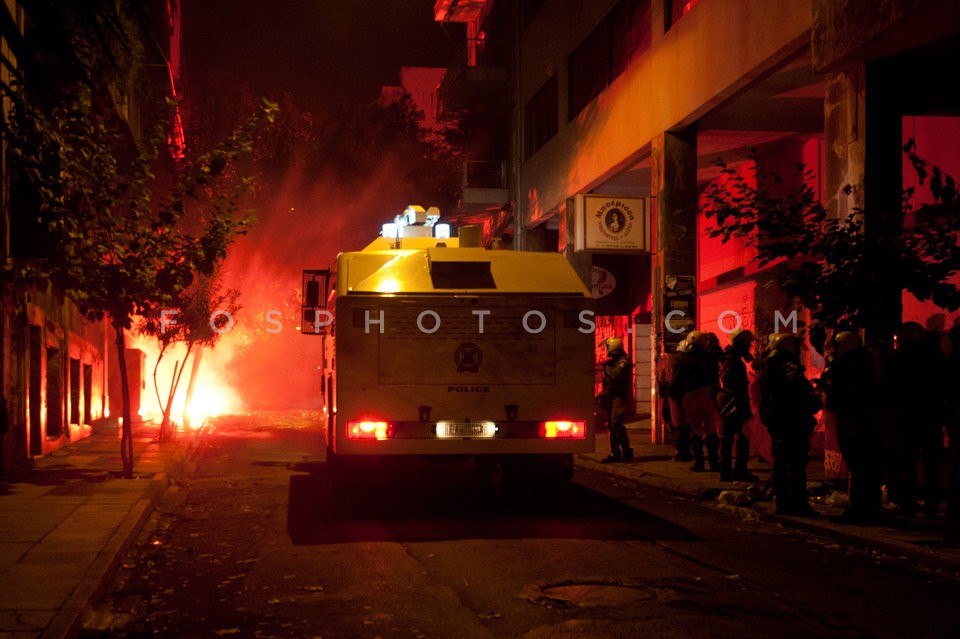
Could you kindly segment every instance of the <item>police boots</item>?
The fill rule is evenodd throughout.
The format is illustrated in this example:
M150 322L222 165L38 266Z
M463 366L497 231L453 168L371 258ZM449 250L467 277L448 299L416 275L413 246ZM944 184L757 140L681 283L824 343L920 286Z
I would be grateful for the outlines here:
M760 478L747 469L749 459L750 443L746 437L741 435L737 437L736 448L736 459L733 471L733 479L737 481L755 482Z
M733 481L733 437L729 436L721 436L720 445L720 480L723 482Z
M704 464L703 437L699 435L693 435L691 438L691 449L694 461L694 463L690 469L695 472L703 472L705 468Z
M718 472L720 468L718 459L718 455L720 442L718 434L714 433L706 434L705 441L708 455L707 460L707 464L710 471L714 472Z
M691 430L689 426L684 426L676 428L676 450L673 461L684 462L693 461L694 457L691 453Z

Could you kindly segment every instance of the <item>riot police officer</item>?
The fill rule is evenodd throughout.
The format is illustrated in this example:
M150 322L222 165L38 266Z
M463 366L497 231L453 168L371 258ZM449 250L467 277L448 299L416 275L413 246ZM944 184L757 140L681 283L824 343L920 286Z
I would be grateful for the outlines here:
M667 400L669 408L671 426L676 438L674 460L678 462L692 462L694 458L691 452L691 429L684 413L682 403L682 389L673 383L673 379L685 356L686 351L689 345L685 338L677 345L676 350L671 359L665 366L664 376L662 388L662 394Z
M717 403L722 421L720 447L720 481L757 481L758 477L747 469L751 444L743 432L743 427L752 415L749 393L749 379L745 363L753 360L752 350L754 339L753 333L745 329L738 329L730 334L730 344L724 348L720 366L720 376L721 388Z
M879 385L873 355L865 349L857 333L850 331L838 331L830 341L831 351L820 379L821 388L825 391L825 407L836 416L838 444L850 475L849 486L849 507L839 520L851 523L869 523L878 521L881 515L882 503L881 489L882 479L882 443L879 416L874 405L879 395Z
M806 474L811 436L816 425L815 414L823 407L811 383L805 376L805 369L800 360L801 342L797 336L787 333L776 333L769 336L766 352L760 370L759 381L761 392L760 417L771 436L773 460L772 481L775 494L777 514L814 517L819 515L809 504L806 486Z
M716 405L715 394L719 385L719 363L716 354L708 349L710 340L705 333L695 330L688 333L685 354L680 360L674 372L671 391L681 397L683 412L692 432L691 443L691 451L695 460L691 470L701 472L705 470L705 462L710 471L719 471L719 442L720 420ZM707 449L707 458L704 457L704 444Z
M937 517L939 510L943 448L943 432L944 412L943 407L946 359L939 349L938 342L917 322L907 321L896 330L897 344L884 369L884 395L892 404L893 421L892 434L896 441L890 488L892 500L899 504L900 514L910 517L916 516L920 494L917 483L918 463L922 461L924 509L928 517Z
M630 389L632 381L632 365L623 348L622 339L611 337L605 341L608 358L603 366L603 384L601 397L607 410L611 452L602 462L607 463L625 461L629 462L633 457L633 451L630 444L624 421L629 412L631 394Z

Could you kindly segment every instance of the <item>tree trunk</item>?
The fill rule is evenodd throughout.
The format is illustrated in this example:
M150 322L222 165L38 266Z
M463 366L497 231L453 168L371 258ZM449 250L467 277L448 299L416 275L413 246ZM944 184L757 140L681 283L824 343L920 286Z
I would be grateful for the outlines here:
M187 344L186 355L185 353L183 364L179 366L179 362L175 366L169 394L166 404L163 410L163 417L161 429L161 441L166 441L170 435L169 431L171 420L172 408L177 388L178 389L180 381L193 347L193 342Z
M194 361L192 365L191 375L187 387L184 405L183 421L187 429L192 428L189 413L189 407L192 400L201 360L203 349L202 344L194 355Z
M159 367L166 350L168 343L163 343L158 354L157 360L154 367L153 374L154 387L159 409L163 410L163 402L159 391L158 372Z
M171 437L169 432L171 420L170 417L173 399L176 389L178 377L177 373L179 368L179 360L175 363L166 402L161 407L162 413L162 417L159 434L159 439L161 442L166 441Z
M130 396L127 367L125 357L125 335L123 326L115 322L116 342L118 353L122 406L121 417L122 421L121 434L121 456L123 467L123 477L132 479L134 466L132 438L132 421Z

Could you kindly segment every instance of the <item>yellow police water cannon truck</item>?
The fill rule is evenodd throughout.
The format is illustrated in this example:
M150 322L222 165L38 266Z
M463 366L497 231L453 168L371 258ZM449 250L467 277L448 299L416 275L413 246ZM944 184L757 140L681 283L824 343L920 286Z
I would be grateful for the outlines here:
M385 225L384 234L361 251L340 253L334 271L305 271L302 332L324 336L323 367L328 465L335 488L342 488L392 462L412 456L457 459L469 456L503 481L566 480L572 475L574 453L593 452L594 304L589 290L562 254L488 249L481 247L479 227L461 227L459 237L445 237L448 233L424 232L436 225L419 223L416 209L410 224Z

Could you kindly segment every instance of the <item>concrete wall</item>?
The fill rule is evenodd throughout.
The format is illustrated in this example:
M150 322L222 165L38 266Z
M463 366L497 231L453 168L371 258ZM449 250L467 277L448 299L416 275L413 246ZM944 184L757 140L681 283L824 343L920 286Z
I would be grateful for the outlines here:
M814 68L822 71L847 66L851 63L880 58L954 34L960 21L960 4L953 0L886 0L882 2L859 0L813 0L812 60Z
M571 121L567 122L567 57L614 4L557 0L546 3L524 33L521 49L520 98L524 105L554 69L559 73L560 133L521 167L519 190L524 223L558 209L569 195L588 190L645 153L651 139L662 131L691 123L809 41L811 22L810 0L769 0L703 1L664 35L661 0L652 0L652 48L638 56L625 72Z

